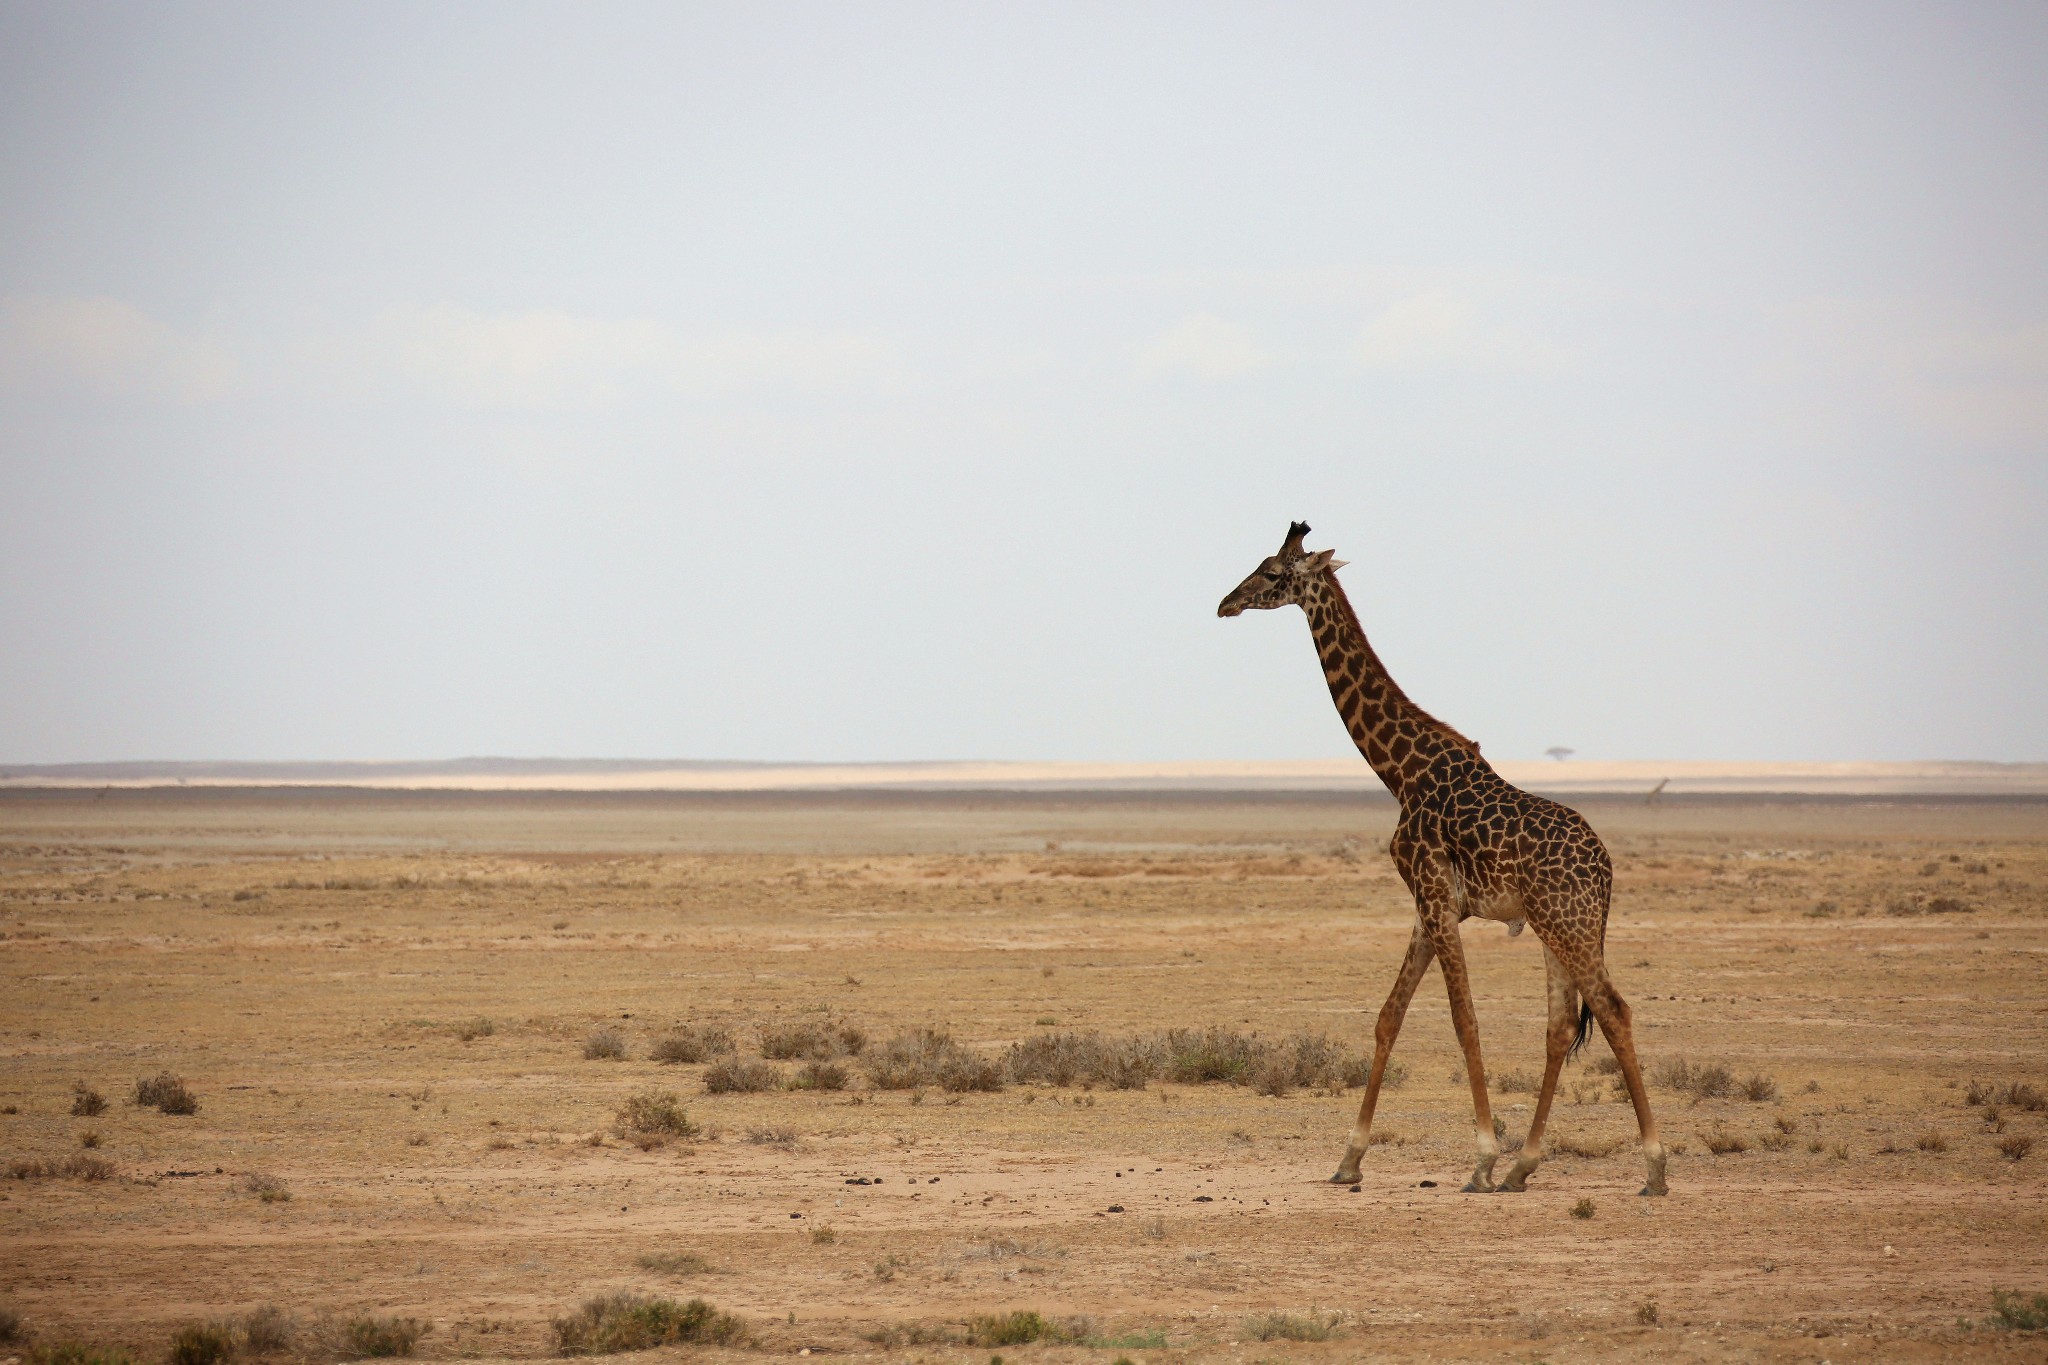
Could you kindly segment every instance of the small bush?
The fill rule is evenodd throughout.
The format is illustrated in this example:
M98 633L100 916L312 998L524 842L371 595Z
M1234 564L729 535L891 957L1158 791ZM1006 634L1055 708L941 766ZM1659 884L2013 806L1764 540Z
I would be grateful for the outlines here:
M79 1135L80 1146L85 1149L97 1149L101 1143L101 1135L95 1130L86 1130Z
M617 1029L606 1027L594 1031L584 1039L582 1054L586 1060L621 1060L627 1057L626 1039Z
M1491 1078L1492 1088L1500 1094L1531 1093L1538 1089L1539 1079L1519 1070L1511 1070L1497 1074Z
M234 1334L229 1324L217 1322L191 1322L179 1326L173 1333L169 1354L170 1365L221 1365L234 1355L236 1347Z
M1258 1341L1284 1340L1308 1342L1329 1341L1341 1334L1342 1316L1334 1313L1327 1315L1314 1311L1304 1315L1275 1312L1255 1315L1246 1319L1244 1329L1247 1336Z
M912 1322L887 1325L872 1330L864 1334L864 1339L890 1350L898 1350L908 1346L951 1345L959 1344L960 1333L949 1325Z
M736 1316L718 1311L701 1298L679 1304L673 1300L630 1293L617 1293L590 1298L574 1313L551 1322L556 1354L564 1356L605 1354L645 1350L664 1345L686 1343L729 1345L744 1343L747 1334L743 1323Z
M1599 1159L1611 1156L1627 1145L1625 1139L1603 1140L1563 1136L1545 1138L1546 1145L1553 1154L1568 1155L1588 1159Z
M849 1079L846 1068L837 1062L813 1060L804 1064L787 1083L792 1090L840 1091L845 1089Z
M1692 1063L1683 1057L1669 1060L1652 1069L1650 1078L1653 1082L1689 1096L1696 1102L1708 1099L1734 1097L1739 1091L1734 1075L1725 1065Z
M2048 1294L2037 1293L2030 1295L2013 1291L1993 1290L1992 1303L1997 1325L2010 1330L2031 1331L2048 1330Z
M107 1107L105 1099L99 1092L80 1081L74 1086L73 1099L69 1114L74 1117L92 1117L101 1114Z
M166 1115L191 1115L198 1111L197 1100L179 1077L167 1070L153 1077L138 1078L131 1101L140 1107L154 1107Z
M967 1049L942 1032L921 1028L863 1052L862 1064L875 1088L885 1090L911 1090L934 1085L956 1093L977 1090L1000 1090L1003 1083L1003 1065Z
M1588 1197L1583 1197L1573 1205L1570 1211L1571 1216L1576 1219L1587 1220L1594 1217L1596 1211L1594 1201Z
M242 1187L265 1203L289 1202L293 1196L283 1180L272 1174L260 1172L251 1172L243 1175Z
M1713 1155L1739 1154L1747 1151L1749 1144L1741 1135L1721 1129L1716 1129L1699 1135L1702 1142Z
M1016 1310L1007 1314L981 1315L969 1319L966 1324L966 1344L978 1347L996 1347L1027 1344L1043 1340L1057 1341L1061 1339L1057 1328L1034 1310Z
M821 1224L811 1228L810 1239L814 1245L832 1245L837 1243L837 1233L835 1228L828 1224Z
M651 1053L652 1059L662 1064L698 1064L718 1055L735 1053L736 1045L730 1032L725 1029L707 1026L687 1026L671 1031L656 1042Z
M631 1097L616 1111L613 1128L621 1137L631 1140L646 1138L654 1140L642 1146L658 1145L672 1138L688 1138L696 1136L700 1130L689 1119L674 1093L649 1091Z
M47 1179L74 1179L89 1182L98 1182L110 1179L115 1173L115 1167L104 1158L84 1153L75 1153L70 1156L54 1160L16 1159L9 1162L4 1172L7 1178L22 1180Z
M2008 1159L2018 1161L2026 1157L2032 1148L2034 1140L2031 1136L2015 1134L2002 1138L1997 1145L2000 1153Z
M1920 1151L1932 1154L1945 1153L1949 1148L1949 1143L1945 1135L1938 1130L1929 1130L1919 1136L1915 1143Z
M1594 1075L1619 1076L1622 1070L1618 1059L1610 1054L1606 1054L1595 1058L1587 1064L1587 1071Z
M762 1031L761 1052L764 1057L779 1060L807 1059L828 1061L844 1055L857 1055L866 1047L866 1034L857 1027L824 1021L801 1021L765 1027Z
M409 1317L363 1315L350 1319L341 1325L335 1345L340 1352L352 1358L384 1358L412 1356L418 1343L430 1330L430 1325Z
M241 1318L240 1331L243 1348L253 1355L280 1352L290 1349L297 1335L297 1323L288 1313L274 1305L265 1305L252 1310Z
M23 1339L24 1335L22 1319L17 1311L6 1305L0 1303L0 1346L12 1344Z
M487 1017L478 1016L457 1025L454 1031L459 1041L466 1043L472 1042L479 1038L491 1036L495 1033L495 1023Z
M710 1262L700 1255L692 1252L665 1252L644 1254L636 1258L636 1263L640 1268L656 1273L670 1275L687 1275L711 1273L713 1268Z
M1742 1097L1748 1101L1761 1103L1774 1102L1779 1098L1779 1088L1775 1080L1760 1073L1753 1073L1749 1079L1743 1083L1741 1089Z
M1637 1307L1634 1316L1637 1324L1643 1326L1656 1326L1659 1322L1659 1311L1658 1306L1654 1300L1647 1300Z
M704 1071L703 1082L705 1091L712 1094L761 1092L780 1088L780 1074L778 1069L764 1061L725 1057L715 1062Z
M793 1129L786 1127L757 1127L748 1129L745 1135L745 1141L751 1144L773 1146L789 1149L795 1147L798 1142L798 1135Z

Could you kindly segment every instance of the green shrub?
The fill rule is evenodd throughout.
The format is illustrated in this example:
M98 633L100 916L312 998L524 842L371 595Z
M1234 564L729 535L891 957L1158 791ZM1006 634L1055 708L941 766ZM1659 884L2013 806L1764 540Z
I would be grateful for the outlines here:
M719 1312L701 1298L680 1305L673 1300L623 1292L590 1298L573 1314L552 1320L555 1352L563 1356L606 1354L642 1350L677 1343L740 1344L746 1340L746 1329L738 1317Z
M1994 1290L1992 1298L1997 1325L2011 1330L2038 1331L2048 1328L2048 1294L2040 1293L2029 1295L2012 1291Z
M1051 1337L1057 1341L1056 1329L1034 1310L1016 1310L1007 1314L981 1315L969 1319L966 1325L966 1340L968 1345L980 1347L995 1347L1027 1344Z
M629 1139L652 1138L659 1142L674 1138L688 1138L696 1136L700 1129L688 1119L674 1092L649 1091L631 1097L615 1112L614 1127L620 1135Z

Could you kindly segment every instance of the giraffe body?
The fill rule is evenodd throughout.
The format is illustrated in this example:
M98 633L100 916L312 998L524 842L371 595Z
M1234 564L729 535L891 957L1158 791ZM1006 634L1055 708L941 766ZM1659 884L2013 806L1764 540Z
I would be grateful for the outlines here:
M1309 527L1296 522L1278 554L1265 560L1217 609L1220 616L1293 604L1303 607L1334 702L1361 754L1395 796L1402 810L1388 851L1415 900L1418 918L1406 956L1376 1025L1374 1058L1356 1123L1333 1182L1357 1182L1389 1056L1416 987L1434 960L1443 972L1473 1097L1478 1160L1467 1191L1491 1191L1498 1150L1458 925L1470 917L1503 921L1516 933L1526 923L1543 947L1549 1001L1545 1072L1533 1121L1523 1147L1499 1190L1520 1191L1541 1160L1543 1134L1563 1063L1597 1021L1619 1063L1637 1115L1647 1174L1643 1194L1665 1194L1665 1159L1635 1053L1629 1010L1607 973L1602 949L1612 886L1612 862L1596 833L1577 811L1508 784L1481 756L1477 745L1409 700L1380 664L1336 578L1332 551L1306 552L1302 544Z

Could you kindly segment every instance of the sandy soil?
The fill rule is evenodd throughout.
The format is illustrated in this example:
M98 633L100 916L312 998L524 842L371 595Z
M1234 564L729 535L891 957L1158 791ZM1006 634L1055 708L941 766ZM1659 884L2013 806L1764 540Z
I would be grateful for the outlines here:
M549 1351L548 1321L592 1294L622 1288L707 1299L746 1318L757 1344L663 1355L843 1354L980 1364L991 1351L939 1341L971 1315L1023 1308L1092 1318L1092 1345L1004 1347L1010 1361L2048 1359L2048 1342L1988 1326L1993 1289L2048 1289L2048 1113L1968 1104L1969 1083L2048 1085L2048 802L1590 801L1619 866L1609 951L1651 1064L1683 1056L1775 1082L1775 1102L1654 1094L1674 1156L1670 1199L1642 1200L1629 1111L1588 1063L1570 1068L1552 1134L1608 1156L1553 1155L1521 1197L1457 1194L1470 1165L1470 1112L1438 977L1425 984L1396 1055L1409 1078L1388 1096L1360 1192L1326 1185L1358 1093L1266 1096L1228 1085L705 1095L702 1066L656 1064L648 1047L677 1021L726 1025L751 1052L763 1026L830 1014L880 1038L925 1025L992 1053L1034 1033L1215 1024L1271 1037L1307 1029L1363 1049L1413 916L1382 850L1392 808L1344 797L922 795L592 796L120 790L0 794L0 1109L0 1164L63 1160L93 1131L116 1178L0 1180L0 1294L38 1339L118 1343L155 1360L175 1323L276 1303L302 1318L396 1312L432 1322L422 1355L529 1359ZM1534 1103L1511 1079L1541 1069L1541 965L1533 939L1482 924L1465 933L1500 1111L1513 1135ZM645 1091L674 1091L707 1134L643 1151L611 1131L620 1104ZM135 1078L167 1068L190 1083L199 1112L173 1117L126 1102ZM1341 1313L1333 1341L1249 1340L1253 1314ZM627 1060L584 1060L584 1038L607 1024L625 1034ZM668 1275L638 1257L697 1253L710 1269ZM75 1082L106 1094L104 1114L70 1117ZM291 1197L264 1203L249 1175L271 1176ZM1705 1136L1727 1133L1748 1150L1712 1156ZM2012 1160L1998 1144L2031 1135L2036 1150Z

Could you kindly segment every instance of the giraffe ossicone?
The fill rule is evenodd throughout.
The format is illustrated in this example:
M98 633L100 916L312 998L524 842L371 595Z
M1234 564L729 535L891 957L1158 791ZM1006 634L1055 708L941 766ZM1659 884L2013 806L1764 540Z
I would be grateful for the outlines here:
M1621 1069L1636 1115L1647 1174L1643 1195L1666 1194L1666 1159L1636 1056L1630 1009L1615 988L1604 962L1604 938L1612 891L1612 863L1601 839L1577 811L1511 785L1481 757L1479 745L1413 703L1393 680L1371 646L1334 572L1343 565L1331 550L1307 551L1308 524L1294 522L1278 553L1266 559L1218 605L1219 617L1293 605L1304 610L1332 698L1357 748L1401 805L1389 852L1416 902L1417 920L1405 958L1377 1021L1373 1059L1361 1105L1333 1183L1357 1183L1388 1061L1414 991L1433 960L1443 972L1473 1100L1477 1162L1466 1191L1521 1191L1542 1160L1542 1141L1562 1066L1598 1023ZM1549 1006L1544 1077L1530 1130L1506 1178L1496 1187L1492 1170L1499 1155L1459 927L1475 916L1533 930L1544 952Z

